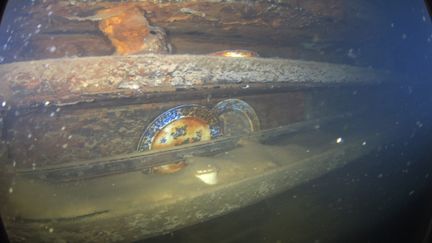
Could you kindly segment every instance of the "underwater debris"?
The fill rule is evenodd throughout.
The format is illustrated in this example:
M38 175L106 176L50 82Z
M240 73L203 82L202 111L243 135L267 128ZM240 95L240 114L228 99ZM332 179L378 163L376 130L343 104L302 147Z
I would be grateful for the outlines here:
M150 172L148 173L165 174L170 174L175 173L187 166L187 163L184 161L180 161L176 163L172 163L159 166L152 167Z
M211 56L216 56L233 57L245 57L243 58L250 57L259 57L259 55L257 52L246 50L225 50L221 51L208 54Z
M218 183L218 179L217 174L218 176L218 170L214 165L208 164L206 168L196 170L195 175L195 177L202 181L204 183L208 185L215 185Z

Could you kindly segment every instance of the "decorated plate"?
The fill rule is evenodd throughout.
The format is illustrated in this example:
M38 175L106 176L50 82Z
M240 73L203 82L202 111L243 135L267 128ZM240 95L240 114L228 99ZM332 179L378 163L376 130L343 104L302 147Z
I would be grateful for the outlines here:
M238 135L250 133L256 131L260 129L260 123L255 111L249 104L239 99L227 99L218 103L214 108L216 114L217 114L223 125L224 135Z
M193 105L183 105L168 110L157 117L145 130L140 139L137 149L139 151L144 151L152 149L158 149L209 140L218 137L222 135L222 128L218 118L211 109L210 110L204 106L191 104Z

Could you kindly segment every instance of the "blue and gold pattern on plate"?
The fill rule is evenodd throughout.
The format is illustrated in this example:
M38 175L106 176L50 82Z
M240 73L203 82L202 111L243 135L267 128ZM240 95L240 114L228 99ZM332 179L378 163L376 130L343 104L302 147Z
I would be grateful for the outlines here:
M163 148L196 142L209 140L220 136L224 133L219 120L212 110L200 105L191 104L189 105L184 105L172 108L158 116L145 130L140 139L137 149L139 151L144 151L152 149L158 149Z
M221 121L224 132L224 135L240 135L249 133L260 130L260 123L257 115L254 109L247 103L242 100L238 99L228 99L218 102L213 110Z

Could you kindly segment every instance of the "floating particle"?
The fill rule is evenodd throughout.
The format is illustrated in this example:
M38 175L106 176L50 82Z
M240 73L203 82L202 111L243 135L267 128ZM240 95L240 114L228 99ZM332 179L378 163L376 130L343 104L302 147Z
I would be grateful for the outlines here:
M347 55L348 57L353 59L357 58L357 54L355 53L354 48L353 50L352 48L348 50Z
M50 104L50 101L45 101L44 105L47 106Z
M409 96L410 95L413 93L413 87L409 86L407 88Z
M9 193L13 193L13 188L11 186L9 189Z
M366 146L367 142L366 144L366 141L363 141L362 144L362 146Z
M56 46L52 46L47 49L52 53L56 51Z
M344 142L342 141L344 141L342 137L340 137L336 139L336 143L339 144Z

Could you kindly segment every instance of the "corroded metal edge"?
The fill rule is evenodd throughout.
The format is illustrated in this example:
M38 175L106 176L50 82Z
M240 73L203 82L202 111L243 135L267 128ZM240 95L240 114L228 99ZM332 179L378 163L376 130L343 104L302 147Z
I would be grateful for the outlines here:
M378 84L388 81L392 78L390 73L383 71L345 65L296 60L265 58L230 58L214 56L186 55L152 55L91 57L52 59L15 63L0 65L0 101L18 107L23 107L43 105L48 102L52 105L65 105L107 99L131 97L141 97L150 93L173 92L180 89L185 90L197 90L215 87L222 88L229 87L248 88L254 84L275 85L287 85L307 88L328 85L347 85Z

